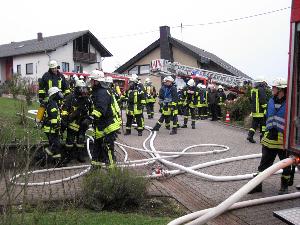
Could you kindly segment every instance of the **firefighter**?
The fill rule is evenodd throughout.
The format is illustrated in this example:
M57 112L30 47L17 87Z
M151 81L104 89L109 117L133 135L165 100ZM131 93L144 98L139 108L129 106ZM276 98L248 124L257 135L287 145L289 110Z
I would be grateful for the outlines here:
M187 82L187 86L186 86L183 91L184 101L183 107L184 105L184 124L180 127L183 128L187 128L188 116L191 115L191 119L192 121L191 123L192 129L195 129L196 113L196 111L198 103L197 101L198 101L199 90L198 89L195 85L195 81L192 79L191 79Z
M157 93L156 95L156 90L154 86L153 86L151 81L150 78L146 78L145 81L145 85L144 85L146 96L146 107L147 111L148 119L152 119L154 115L154 105L156 100L155 100Z
M202 120L206 119L208 115L207 114L207 100L208 102L207 95L206 86L200 83L197 86L198 90L199 88L198 102L198 106L197 104L198 110L198 117Z
M178 113L179 115L183 115L183 88L181 87L180 86L177 92L178 98L178 103L177 105L178 109Z
M262 157L258 169L258 173L263 171L272 165L277 155L281 161L282 160L288 157L288 152L284 149L283 142L283 134L285 126L285 115L286 103L287 81L282 78L277 78L272 85L272 98L268 102L267 106L266 119L266 130L263 137L261 141L262 147ZM291 174L291 167L289 166L284 168L281 177L281 187L278 194L284 194L288 193L288 187L290 182ZM257 186L249 193L262 192L262 183Z
M120 104L120 98L121 98L113 82L113 78L111 76L107 76L106 78L106 82L108 86L108 89L113 99L114 104L113 105L115 115L114 113L114 115L117 119L117 121L121 124L122 124L122 120ZM121 133L118 129L117 133L119 134Z
M254 81L253 86L250 93L251 113L253 118L251 127L249 130L247 140L251 143L256 143L256 142L253 138L256 130L259 126L260 127L261 139L265 131L265 122L266 124L265 117L265 113L267 105L266 93L265 88L265 83L263 79L258 79Z
M218 119L222 119L222 106L225 105L226 97L226 93L225 95L224 89L222 85L219 85L217 91L217 101L216 99L217 103L217 115Z
M49 143L49 147L44 149L47 155L47 158L51 158L54 163L54 164L59 166L62 165L63 161L63 155L62 148L60 140L60 124L61 120L60 115L60 111L58 103L64 97L61 91L58 87L52 87L48 89L47 97L48 95L48 100L45 104L46 108L44 118L42 125L42 129L43 131L46 135L48 139Z
M143 85L140 84L138 79L136 75L134 74L130 77L129 82L129 89L126 91L125 96L125 100L127 103L127 107L126 114L127 118L126 125L126 130L125 135L130 135L131 133L131 127L134 120L135 118L137 125L138 136L142 136L142 134L144 127L143 109L146 103L144 90Z
M120 129L120 122L119 122L115 112L115 104L117 104L113 99L108 89L108 86L103 72L99 70L93 70L90 76L92 88L92 103L93 103L91 116L92 118L92 123L94 130L94 148L92 152L92 161L91 163L93 168L97 168L101 167L101 164L104 163L110 167L108 168L114 168L116 160L114 152L114 142L117 136L116 131Z
M49 65L49 70L42 77L39 83L39 100L41 104L45 102L47 102L48 96L47 97L48 90L52 87L58 87L66 97L70 92L68 83L64 77L59 71L58 68L58 64L55 60L51 60L48 65Z
M71 92L73 92L76 84L76 81L79 79L77 75L75 73L71 78L69 83L70 91Z
M85 140L85 134L89 126L89 114L91 111L92 103L90 98L88 94L88 90L84 81L82 80L77 80L75 85L74 92L66 97L64 104L62 106L62 125L66 127L67 131L66 144L66 152L69 156L69 159L76 158L80 163L85 161L84 157L85 155L84 149L85 145L84 146Z
M153 128L152 130L155 131L159 131L160 127L165 120L166 127L169 131L170 127L170 121L172 121L172 129L170 133L170 135L178 134L177 133L178 113L177 104L178 100L178 96L176 88L173 84L174 80L171 76L166 76L163 81L163 85L160 90L159 93L159 102L161 106L162 112L161 116L156 124Z

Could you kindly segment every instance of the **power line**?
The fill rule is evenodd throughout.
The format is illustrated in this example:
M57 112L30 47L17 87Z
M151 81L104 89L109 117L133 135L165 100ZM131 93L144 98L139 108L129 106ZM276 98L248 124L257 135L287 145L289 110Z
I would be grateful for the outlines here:
M287 7L283 8L266 12L261 13L253 15L242 17L232 19L217 21L205 23L197 24L193 24L183 25L183 27L187 27L198 26L210 25L224 23L237 21L241 20L248 19L255 17L266 15L267 15L278 12L283 11L289 9L290 9L290 7Z
M286 10L292 8L290 7L286 7L284 8L278 9L270 11L252 15L231 19L226 20L214 21L206 23L194 24L189 24L185 25L181 23L181 25L175 26L170 27L170 28L175 29L180 28L181 30L186 27L203 26L210 25L219 24L231 22L248 19L260 16L267 15L275 13ZM126 35L113 36L101 38L104 39L112 39L128 37L137 36L151 33L158 32L159 32L159 28L155 30L142 32L125 34Z

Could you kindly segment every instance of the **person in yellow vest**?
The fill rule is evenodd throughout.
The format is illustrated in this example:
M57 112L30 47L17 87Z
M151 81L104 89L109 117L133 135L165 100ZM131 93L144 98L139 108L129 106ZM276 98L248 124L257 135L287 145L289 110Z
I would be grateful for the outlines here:
M137 75L133 74L132 75L129 80L129 88L126 92L125 95L125 99L127 103L127 107L126 114L127 118L126 125L126 131L124 135L130 135L131 133L131 127L134 120L135 119L137 124L138 136L142 136L142 133L144 129L144 124L143 109L146 103L144 90L143 85L140 84Z
M183 128L187 128L188 118L190 114L191 116L191 123L192 129L195 129L196 115L196 111L198 103L197 104L198 99L199 91L197 87L195 85L195 81L192 79L191 79L187 82L187 86L183 89L184 102L183 107L184 105L184 124L180 127Z
M197 104L198 110L198 117L202 120L206 119L208 116L207 107L208 109L208 92L206 90L206 86L200 83L197 86L199 90L198 101L198 106Z
M92 124L95 132L94 135L94 148L92 152L92 160L91 164L93 168L100 168L103 162L110 167L108 168L114 168L116 163L116 158L114 152L114 142L117 136L116 132L120 129L120 123L119 119L116 114L115 109L115 103L114 99L109 91L105 76L103 72L99 70L93 70L90 75L91 82L92 88L92 113L90 114L92 118Z
M51 60L48 65L49 65L49 69L42 77L39 82L39 89L38 93L39 97L39 100L41 104L48 101L48 90L52 87L57 87L61 90L64 95L65 96L69 94L70 92L69 85L64 76L59 72L58 68L58 64L55 60Z
M222 85L219 85L217 91L216 102L217 100L217 116L219 120L222 119L222 106L225 105L226 97L226 93L225 95L224 89Z
M60 136L61 122L60 111L58 102L63 99L63 95L61 91L58 87L52 87L48 89L47 97L48 95L48 100L46 104L46 108L44 118L42 125L42 129L43 131L47 136L49 143L49 147L44 149L47 155L46 159L47 158L48 158L52 159L55 165L61 166L63 162L64 155L62 151L62 148Z
M272 85L272 92L273 96L269 100L267 104L266 117L266 130L263 137L261 141L262 147L262 157L260 163L258 167L258 172L262 172L273 164L277 155L280 160L286 159L288 157L288 153L286 149L284 149L284 137L285 121L286 103L287 81L282 78L277 78ZM281 187L278 193L279 195L288 193L288 186L291 185L291 166L289 166L284 168L281 177ZM251 191L248 193L250 194L258 192L262 192L262 182Z
M145 85L144 85L146 96L146 107L147 111L148 119L152 119L154 115L154 106L156 99L157 94L156 91L155 87L153 86L151 81L150 78L146 78L145 81Z
M247 140L251 143L256 143L256 142L253 137L257 128L260 127L261 138L262 137L265 131L266 126L265 123L266 123L265 118L265 113L267 105L267 102L265 88L265 83L263 79L256 79L253 84L253 89L252 87L250 97L251 109L251 113L253 118L251 127L249 130Z

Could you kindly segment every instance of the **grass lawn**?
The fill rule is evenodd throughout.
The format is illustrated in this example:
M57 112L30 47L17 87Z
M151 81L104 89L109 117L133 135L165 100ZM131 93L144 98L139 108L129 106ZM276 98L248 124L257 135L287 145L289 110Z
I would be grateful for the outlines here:
M21 220L21 215L14 214L14 216L11 220L6 222L4 221L3 225L13 224L15 225L19 224L22 225L101 225L164 225L171 221L172 219L168 217L153 217L132 213L125 214L121 213L113 212L95 212L87 210L82 210L78 209L76 210L67 210L63 211L40 213L42 212L25 213L24 220Z
M28 114L27 111L31 109L37 109L39 105L35 101L32 106L27 106L25 102L17 99L13 99L0 97L0 108L1 106L0 115L0 128L1 133L7 136L7 142L10 142L16 139L22 140L26 136L30 138L31 142L35 142L45 137L39 128L35 128L35 122L29 119L26 119L27 124L21 124L21 116L17 114L22 112L22 104L27 116L34 117L34 115Z

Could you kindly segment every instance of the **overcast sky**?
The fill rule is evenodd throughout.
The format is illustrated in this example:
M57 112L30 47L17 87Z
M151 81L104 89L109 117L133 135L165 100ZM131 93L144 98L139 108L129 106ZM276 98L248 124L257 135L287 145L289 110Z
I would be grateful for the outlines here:
M0 23L1 27L0 44L5 44L14 41L21 41L36 38L36 32L42 32L44 37L83 30L90 30L114 56L103 61L103 69L108 72L113 71L117 66L121 65L159 38L159 26L167 25L171 27L171 36L213 53L253 78L262 76L269 80L277 76L286 77L287 72L289 37L289 29L290 9L284 10L270 14L237 21L210 25L196 25L248 16L292 6L290 0L187 0L183 1L177 0L155 0L147 1L135 0L79 1L53 0L49 1L31 0L22 1L12 0L6 0L1 3ZM180 29L181 22L184 28Z

